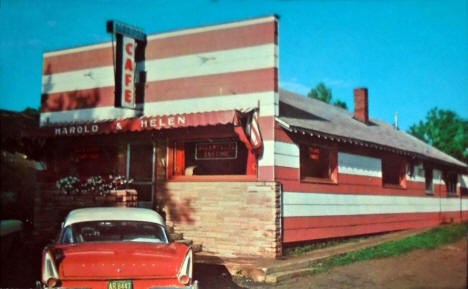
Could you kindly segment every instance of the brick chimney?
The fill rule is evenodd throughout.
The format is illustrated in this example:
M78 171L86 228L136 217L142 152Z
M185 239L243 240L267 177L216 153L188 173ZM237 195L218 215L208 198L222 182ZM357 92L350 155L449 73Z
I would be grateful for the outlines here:
M355 105L354 118L366 124L369 124L368 105L368 92L367 88L358 88L354 89L354 103Z

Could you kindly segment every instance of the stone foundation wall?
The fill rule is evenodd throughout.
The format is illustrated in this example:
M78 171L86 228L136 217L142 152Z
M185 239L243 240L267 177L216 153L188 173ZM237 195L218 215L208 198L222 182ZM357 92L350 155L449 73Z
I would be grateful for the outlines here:
M158 186L157 195L159 203L163 205L166 216L167 224L174 227L175 231L183 233L185 238L193 240L195 244L201 244L204 253L227 257L268 257L273 258L281 256L281 237L280 186L274 182L167 182Z

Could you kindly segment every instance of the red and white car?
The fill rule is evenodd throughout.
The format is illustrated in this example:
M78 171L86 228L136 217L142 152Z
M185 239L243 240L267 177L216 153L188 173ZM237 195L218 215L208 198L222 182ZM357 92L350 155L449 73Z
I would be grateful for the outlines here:
M158 288L198 288L197 282L192 280L193 257L191 248L184 244L170 241L163 219L159 214L152 210L140 208L126 208L105 207L79 209L71 211L64 221L59 237L55 244L47 246L43 251L42 264L42 284L46 287L121 289Z

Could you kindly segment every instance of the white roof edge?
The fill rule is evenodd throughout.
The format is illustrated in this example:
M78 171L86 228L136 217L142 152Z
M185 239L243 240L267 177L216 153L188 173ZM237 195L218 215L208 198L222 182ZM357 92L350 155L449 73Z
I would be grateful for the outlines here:
M271 16L267 16L256 18L251 19L234 21L220 24L216 24L197 27L193 28L183 29L172 31L154 34L148 36L148 41L155 39L177 36L188 34L192 34L202 32L219 30L228 28L232 28L246 26L250 25L263 23L276 20L276 16L272 15Z
M290 129L290 125L284 121L279 118L280 117L275 117L275 120L282 126L288 129Z
M105 42L94 44L80 46L69 48L60 49L46 52L43 53L44 58L56 56L61 55L74 53L91 50L95 49L108 48L112 47L112 41L107 41L109 42Z
M68 226L75 223L91 221L117 220L136 221L148 222L155 223L161 225L165 225L163 218L156 212L150 209L129 207L95 207L93 208L85 208L72 210L65 219L64 226Z
M272 15L250 19L234 21L220 24L216 24L203 26L192 28L180 29L172 31L165 32L152 34L147 37L147 40L150 41L156 39L171 37L208 31L220 30L220 29L240 27L255 24L263 23L276 20L278 16ZM60 49L47 52L44 52L44 58L49 57L67 54L80 52L90 50L104 48L108 48L112 47L112 41L80 46L71 48Z

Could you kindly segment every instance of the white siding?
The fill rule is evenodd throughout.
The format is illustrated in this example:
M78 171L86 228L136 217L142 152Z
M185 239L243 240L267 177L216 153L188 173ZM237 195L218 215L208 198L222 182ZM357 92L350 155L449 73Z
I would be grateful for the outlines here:
M447 212L460 210L460 202L462 202L462 210L468 210L468 199L450 198L422 197L390 196L364 195L355 195L315 193L284 192L283 213L285 217L318 216L351 215L381 214L404 213L423 213L445 211Z

